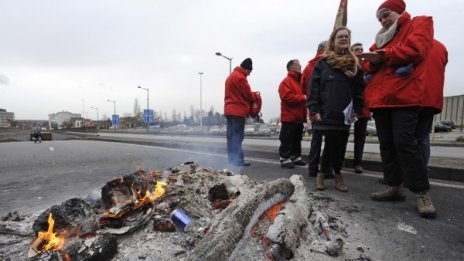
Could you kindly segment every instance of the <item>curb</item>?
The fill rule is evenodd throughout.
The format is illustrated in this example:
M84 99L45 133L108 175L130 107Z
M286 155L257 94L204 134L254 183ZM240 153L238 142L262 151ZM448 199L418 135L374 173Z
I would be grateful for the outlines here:
M191 143L189 144L172 141L173 142L159 142L151 140L144 140L124 139L112 138L90 137L83 137L83 139L88 140L111 142L125 143L152 146L159 146L171 148L178 148L196 150L206 150L217 153L227 153L227 150L223 144L211 143L201 145L197 143ZM429 164L430 173L429 177L436 179L464 182L464 169L461 169L448 167L430 166ZM271 151L267 148L256 146L249 146L244 146L244 151L249 154L251 154L255 157L259 157L278 160L278 147ZM363 160L363 166L365 170L369 171L382 172L382 165L380 161L374 160ZM353 159L346 157L343 166L344 168L353 169ZM307 161L309 159L307 154L302 157Z

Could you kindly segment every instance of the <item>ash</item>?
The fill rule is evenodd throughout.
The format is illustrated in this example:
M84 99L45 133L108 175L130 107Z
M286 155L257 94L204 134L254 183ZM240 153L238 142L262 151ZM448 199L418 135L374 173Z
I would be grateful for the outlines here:
M237 175L227 170L216 170L189 162L163 171L147 171L144 175L153 178L152 182L159 180L167 181L166 193L149 207L139 208L127 217L105 225L96 222L103 212L101 198L87 198L86 201L93 209L92 215L72 220L82 224L62 224L63 228L70 227L79 227L85 231L85 238L76 237L67 239L67 245L59 252L48 251L44 253L31 255L31 245L36 238L36 233L33 229L33 224L38 228L37 220L49 212L24 215L14 212L2 217L0 223L0 260L85 260L113 260L117 261L162 260L375 260L368 255L369 248L358 239L350 238L348 225L328 207L330 199L320 200L317 195L308 192L301 176L295 175L288 179L283 178L258 184L245 175ZM176 209L183 210L193 221L184 229L172 222L170 214ZM273 218L268 211L277 204L281 204L280 210ZM107 198L106 205L112 200ZM57 209L56 205L49 209ZM122 190L118 189L119 197Z

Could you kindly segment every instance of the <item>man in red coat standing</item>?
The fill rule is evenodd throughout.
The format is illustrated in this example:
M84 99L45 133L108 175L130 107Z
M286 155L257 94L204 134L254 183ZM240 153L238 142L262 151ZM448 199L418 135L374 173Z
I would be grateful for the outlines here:
M321 160L322 135L312 132L311 136L311 141L310 150L308 158L308 173L309 177L316 177L319 170L319 164ZM310 80L312 72L316 64L323 56L327 45L327 41L323 41L319 43L315 57L310 60L304 69L300 80L300 84L303 90L303 93L309 97L310 91ZM320 171L325 174L325 178L332 178L334 177L331 169L330 168L326 170L321 169ZM322 162L328 162L328 156L325 148L322 154ZM329 163L320 165L329 166ZM310 116L311 122L313 120Z
M306 164L301 157L301 143L303 132L303 124L306 119L306 103L307 97L303 92L301 85L300 87L301 66L298 60L294 59L289 61L287 64L287 69L288 73L281 83L278 90L281 101L281 118L282 126L279 138L281 143L279 151L281 167L286 168L294 168L295 165L305 166Z
M425 85L422 109L419 115L419 120L416 129L416 136L424 161L424 165L428 174L428 164L430 156L430 133L432 129L434 114L438 114L442 111L443 103L443 92L445 76L445 70L448 60L448 53L446 48L442 43L435 39L433 41L433 46L426 61L427 65L427 80L425 81Z
M232 168L240 171L243 166L250 166L249 162L244 161L244 156L242 148L242 143L244 139L244 135L245 121L250 112L250 106L253 101L252 91L247 79L253 69L252 65L252 61L250 58L246 58L240 65L240 67L236 67L232 73L230 74L225 83L224 114L227 120L227 141L228 161Z
M376 35L375 43L370 49L371 53L358 56L369 61L369 68L373 75L366 87L365 95L369 108L373 113L376 125L380 148L384 179L388 186L388 190L371 194L371 200L384 201L406 200L402 189L402 184L415 194L417 210L422 217L432 218L436 216L436 210L432 202L429 192L430 186L415 134L416 127L423 102L423 96L425 85L427 64L424 62L429 54L433 44L433 22L432 17L422 16L412 18L405 10L406 5L403 0L388 0L379 5L376 15L383 28ZM414 67L410 74L405 74L397 69L410 66Z
M360 115L357 116L358 120L354 124L354 156L353 160L354 170L356 173L360 174L364 172L363 163L363 154L367 132L367 124L371 116L371 114L368 107L365 105ZM351 51L356 55L363 53L363 45L360 43L356 43L351 46ZM364 70L363 65L367 62L358 61L361 68Z

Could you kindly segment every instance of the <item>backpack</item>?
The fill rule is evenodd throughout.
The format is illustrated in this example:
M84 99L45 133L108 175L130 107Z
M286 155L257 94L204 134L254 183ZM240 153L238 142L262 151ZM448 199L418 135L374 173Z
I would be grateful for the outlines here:
M262 98L261 97L260 92L252 92L253 101L251 104L250 112L249 115L254 118L257 117L261 117Z

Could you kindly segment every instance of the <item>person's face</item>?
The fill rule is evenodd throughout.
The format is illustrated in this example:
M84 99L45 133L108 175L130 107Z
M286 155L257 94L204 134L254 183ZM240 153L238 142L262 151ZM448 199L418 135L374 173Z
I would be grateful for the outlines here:
M363 49L362 45L356 45L352 47L352 52L356 55L363 53Z
M348 31L346 30L341 30L336 33L334 41L334 48L336 52L342 52L350 48L350 36Z
M297 60L296 60L292 63L294 64L290 67L290 71L297 73L301 73L301 65L299 61Z
M397 20L400 15L394 11L391 10L387 8L386 8L379 10L377 13L377 17L383 28L387 29L388 28Z
M248 76L250 75L252 70L244 69L244 71L247 77Z

